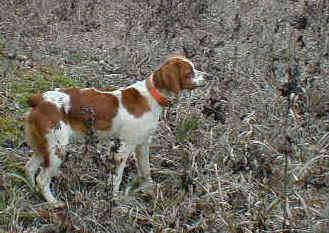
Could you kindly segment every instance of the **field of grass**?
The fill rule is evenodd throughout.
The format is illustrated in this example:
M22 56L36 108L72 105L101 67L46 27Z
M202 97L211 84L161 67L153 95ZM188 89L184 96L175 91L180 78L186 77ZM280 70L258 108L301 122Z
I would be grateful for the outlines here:
M181 0L131 1L127 0L69 1L30 0L26 1L5 1L0 7L0 233L51 232L91 233L96 232L228 232L232 233L257 232L294 232L327 233L329 228L329 82L329 3L325 0L282 1L264 0L219 1L215 0ZM28 109L25 101L31 94L59 87L75 86L116 87L124 86L145 78L170 54L177 51L184 52L199 68L212 76L206 87L182 95L174 106L167 108L161 117L159 128L151 143L151 173L155 183L154 196L148 196L136 190L136 166L134 157L128 159L122 186L123 196L115 202L111 200L109 173L110 144L106 140L90 146L82 141L69 147L59 176L54 179L52 188L57 197L66 202L67 207L55 209L45 203L38 191L32 188L24 175L23 167L32 153L24 141L23 115Z

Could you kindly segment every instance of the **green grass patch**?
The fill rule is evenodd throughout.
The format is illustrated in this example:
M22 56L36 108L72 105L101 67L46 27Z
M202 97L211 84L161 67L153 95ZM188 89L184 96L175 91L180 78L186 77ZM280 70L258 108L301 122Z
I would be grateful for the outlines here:
M18 69L14 71L15 77L11 82L7 84L8 98L5 102L3 111L0 110L0 147L13 141L16 145L18 141L22 140L23 132L23 121L22 116L28 109L27 101L30 96L37 93L41 93L48 90L52 90L55 88L63 88L73 86L80 86L80 84L77 80L73 80L66 76L55 68L50 66L38 66L32 69Z
M39 93L59 87L61 88L73 86L79 86L78 82L69 78L62 73L55 70L54 68L50 67L43 66L36 70L24 72L20 80L12 83L11 88L12 93L14 97L17 102L21 107L26 108L27 106L27 100L32 94Z
M200 121L199 118L195 117L196 116L192 116L190 117L185 119L178 123L176 131L176 138L178 142L182 142L186 140L188 140L194 137L195 136L193 133L195 130L199 128Z
M10 140L17 140L18 131L22 123L16 121L16 119L10 116L0 116L0 146L6 143Z

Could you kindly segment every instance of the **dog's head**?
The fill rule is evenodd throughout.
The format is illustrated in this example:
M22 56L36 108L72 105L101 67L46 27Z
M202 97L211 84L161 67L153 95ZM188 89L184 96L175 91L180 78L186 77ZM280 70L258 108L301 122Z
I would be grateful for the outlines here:
M166 60L164 64L160 66L160 68L153 73L153 79L155 87L160 90L163 91L176 94L178 96L182 90L191 90L204 85L205 81L204 77L206 73L196 70L193 63L188 59L182 56L172 56Z

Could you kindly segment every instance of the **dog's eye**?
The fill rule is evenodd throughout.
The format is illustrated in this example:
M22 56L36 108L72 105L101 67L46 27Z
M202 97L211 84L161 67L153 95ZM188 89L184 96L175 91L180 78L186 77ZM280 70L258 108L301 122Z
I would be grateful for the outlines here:
M192 71L188 73L186 77L189 79L193 79L194 75L194 72Z

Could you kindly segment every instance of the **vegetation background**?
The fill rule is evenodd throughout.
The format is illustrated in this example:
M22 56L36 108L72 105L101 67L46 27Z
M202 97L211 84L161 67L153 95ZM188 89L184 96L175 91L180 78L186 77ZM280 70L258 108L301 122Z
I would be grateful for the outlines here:
M194 232L307 232L326 233L329 228L329 90L329 28L329 2L325 0L140 0L1 0L0 13L0 232ZM66 201L68 208L54 209L47 205L36 190L32 189L23 174L23 167L31 152L24 142L22 120L27 108L26 100L30 94L58 87L75 86L124 86L146 78L170 53L182 51L202 70L211 74L212 79L207 87L182 96L177 104L164 112L159 129L153 141L151 151L152 176L156 184L152 198L134 191L114 205L108 187L108 169L109 145L103 143L95 144L96 150L85 150L86 146L70 146L61 174L54 181L53 189L59 198ZM130 158L125 171L123 190L133 187L136 170L134 158Z

